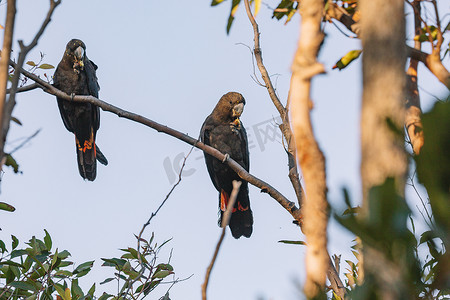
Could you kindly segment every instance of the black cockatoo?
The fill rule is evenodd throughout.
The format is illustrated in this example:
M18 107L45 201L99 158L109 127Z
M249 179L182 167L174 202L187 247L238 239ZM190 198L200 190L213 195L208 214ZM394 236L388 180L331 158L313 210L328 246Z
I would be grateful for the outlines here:
M204 144L212 146L223 153L228 155L246 170L249 171L249 158L248 143L246 131L242 123L239 118L242 114L245 103L245 99L240 93L234 92L229 92L221 97L213 111L206 119L201 130L201 140ZM248 193L248 183L240 178L228 165L209 155L204 152L208 172L215 187L219 192L219 218L218 223L220 227L222 218L227 206L232 189L232 181L237 180L242 182L231 217L229 225L234 238L240 238L241 236L250 237L252 233L253 218Z
M96 160L105 165L108 163L105 157L95 143L96 133L100 125L100 112L98 107L89 103L82 103L65 100L57 97L58 105L63 122L67 130L75 134L76 148L79 172L83 178L92 181L96 178ZM86 46L81 40L73 39L67 43L67 46L61 61L58 65L53 78L55 87L70 95L91 95L98 98L99 87L96 74L97 66L90 60L86 57Z

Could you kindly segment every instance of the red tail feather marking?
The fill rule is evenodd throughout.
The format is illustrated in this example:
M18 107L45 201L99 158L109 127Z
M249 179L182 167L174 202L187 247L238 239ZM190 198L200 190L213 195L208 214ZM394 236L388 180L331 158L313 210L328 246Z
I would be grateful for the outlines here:
M245 208L240 204L242 203L238 202L238 210L241 211L246 211L250 208L247 206Z
M93 132L91 132L91 136L89 141L87 140L84 141L83 148L80 144L78 139L76 137L76 142L78 150L83 152L84 153L87 151L85 150L90 150L93 148L94 148L94 152L96 155L96 149L93 134Z
M229 200L229 195L223 190L221 190L220 197L220 207L221 211L225 212L226 211ZM233 208L233 214L236 210L236 208Z

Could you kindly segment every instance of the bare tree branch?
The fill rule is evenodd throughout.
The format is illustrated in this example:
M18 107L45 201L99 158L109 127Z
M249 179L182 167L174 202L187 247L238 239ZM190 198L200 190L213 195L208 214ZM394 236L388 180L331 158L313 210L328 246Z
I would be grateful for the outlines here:
M167 201L175 189L180 183L182 179L182 173L184 169L187 159L190 155L194 147L192 147L188 153L184 158L183 162L178 175L178 179L176 183L172 187L164 199L156 210L156 211L152 212L149 218L142 228L137 237L137 253L139 264L141 265L141 269L138 276L128 284L127 290L123 293L120 294L124 296L128 295L134 283L141 279L146 269L142 259L140 251L141 247L141 242L142 236L145 230L150 224L151 221L157 214ZM144 292L143 288L136 297L138 299L140 295ZM174 284L179 281L174 281L173 285ZM145 285L147 284L147 280L144 284ZM169 289L170 290L171 286Z
M36 88L40 88L40 85L36 83L32 83L34 84L31 84L18 88L15 89L15 93L18 93L30 91L36 89ZM10 94L10 93L12 89L6 89L6 94Z
M16 11L16 4L15 0L8 0L7 5L7 12L5 26L3 43L1 59L0 58L0 161L2 161L3 155L4 138L1 134L3 132L4 108L6 101L6 90L7 84L9 77L9 62L11 53L14 27ZM2 168L3 163L0 163L0 171Z
M222 228L222 232L214 252L213 257L207 269L204 282L202 285L202 300L207 300L207 296L206 293L210 275L216 259L222 243L226 232L226 227L229 223L236 199L242 182L240 181L233 180L233 189L231 193L228 205L223 217L221 226Z
M204 144L198 140L169 127L158 123L145 117L122 109L92 96L71 96L57 89L37 76L22 69L21 71L23 75L38 83L44 91L48 93L69 101L86 102L93 104L99 107L104 111L113 113L120 117L128 119L147 126L154 129L159 132L167 134L196 147L208 154L215 157L221 161L225 161L242 179L261 189L261 191L267 193L289 212L298 222L302 222L299 208L294 203L290 201L276 189L269 184L247 172L244 168L231 158L226 159L225 155L216 149ZM10 65L16 68L17 66L14 62L10 61Z
M314 136L310 114L312 103L310 98L311 80L313 76L325 72L324 66L317 62L316 58L324 35L320 27L323 14L324 4L323 0L303 0L300 6L301 22L300 35L297 49L292 66L292 75L289 95L294 136L297 149L297 158L302 171L307 196L304 200L302 211L304 220L302 228L307 240L306 265L306 281L304 287L304 292L308 300L317 297L325 286L327 272L331 264L331 260L327 252L327 239L328 205L326 196L327 190L326 184L325 159Z
M16 93L18 86L21 73L22 67L25 61L27 54L37 45L38 41L42 35L50 21L51 21L51 17L55 9L61 2L61 0L50 0L50 7L47 13L47 15L37 34L36 34L31 43L27 46L24 45L22 40L19 40L19 44L21 49L19 55L17 62L18 68L15 68L15 72L12 81L9 96L8 102L5 103L3 115L2 126L2 135L0 141L0 157L3 157L4 146L9 129L11 116L16 103L15 99ZM6 53L2 51L2 60L4 55L9 55L10 51ZM8 61L10 60L8 57Z
M280 115L282 122L279 126L288 146L287 149L289 173L289 178L294 189L300 208L301 208L304 196L303 189L300 182L296 160L296 156L294 140L292 137L292 131L290 126L289 115L286 108L283 106L276 93L265 65L263 64L262 51L260 47L260 41L259 43L260 34L258 25L251 11L250 5L248 0L245 0L245 4L247 15L252 25L254 33L254 48L253 52L259 69L270 97Z
M11 154L10 155L17 151L26 145L26 144L40 133L41 129L38 129L37 131L30 136L28 137L20 144L7 154Z

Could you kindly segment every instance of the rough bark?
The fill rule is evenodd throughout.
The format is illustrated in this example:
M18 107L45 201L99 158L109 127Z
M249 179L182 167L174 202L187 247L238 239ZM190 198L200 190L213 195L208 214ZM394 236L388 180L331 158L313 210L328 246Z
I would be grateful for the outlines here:
M404 0L392 0L388 6L384 0L360 0L361 16L361 25L363 52L363 92L361 122L361 142L362 152L361 171L363 194L363 208L362 219L368 215L368 193L371 188L383 184L388 177L395 179L399 191L403 194L407 164L406 155L404 149L403 127L405 119L405 109L404 105L406 80L404 70L406 62ZM393 285L402 283L397 272L390 272L390 276L385 276L378 272L380 268L380 261L374 253L378 252L364 244L364 270L365 276L374 276L381 284L382 299L401 299Z
M16 0L8 0L7 5L7 12L5 24L4 35L2 50L2 55L0 61L0 133L4 132L3 131L3 125L4 105L6 101L6 90L7 84L9 77L9 63L12 45L15 19L16 11ZM6 137L0 137L0 159L3 158L3 154L4 142ZM0 163L0 170L3 164L4 163Z
M324 67L315 60L324 36L320 27L323 14L324 1L320 0L303 0L300 5L300 13L302 17L299 42L292 67L292 76L289 97L294 135L297 153L297 157L304 178L306 195L302 206L303 224L302 228L307 240L306 263L306 280L304 288L304 292L307 298L315 298L325 286L326 274L329 264L329 257L327 251L327 235L326 231L328 218L328 207L326 195L325 159L314 136L310 116L310 111L312 104L310 97L311 78L315 75L324 72Z

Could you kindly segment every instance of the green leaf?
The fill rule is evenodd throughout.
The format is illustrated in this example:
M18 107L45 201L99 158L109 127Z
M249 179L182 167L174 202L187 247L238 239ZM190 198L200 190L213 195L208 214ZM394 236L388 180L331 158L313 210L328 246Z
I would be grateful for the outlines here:
M215 6L223 2L225 0L214 0L211 2L211 6Z
M162 282L162 279L158 279L151 282L147 282L146 284L139 286L136 290L137 293L140 293L142 290L144 293L144 295L146 295L157 286Z
M108 278L106 279L99 284L102 285L111 281L115 279L116 278Z
M354 50L350 51L339 60L332 68L332 69L336 69L337 67L340 71L341 70L347 67L349 64L360 56L362 52L362 50Z
M22 290L29 291L37 291L36 287L33 285L29 283L21 281L15 281L8 284L12 287L14 287Z
M73 279L71 285L71 294L73 299L77 299L83 297L84 295L83 291L82 290L79 286L78 283L78 279Z
M94 293L96 288L95 284L95 282L89 290L87 294L91 296L92 298L94 295Z
M22 124L20 120L19 120L15 117L11 116L11 121L12 121L21 126L22 126Z
M31 66L34 67L36 66L35 62L31 61L27 61L26 64Z
M352 207L348 208L344 211L342 215L357 214L361 212L361 207L357 206L358 207Z
M33 259L29 256L27 256L24 263L23 264L25 273L26 272L30 269L30 268L33 262Z
M21 274L21 272L18 267L14 266L10 266L10 268L14 274L16 278L20 278ZM23 267L21 266L20 266L21 268Z
M436 233L430 230L431 231L426 231L421 234L421 238L420 239L419 244L422 244L432 240L432 239L437 237Z
M108 300L106 299L114 297L113 295L107 294L105 291L102 295L102 296L99 297L98 300Z
M54 282L53 286L59 295L64 299L65 292L64 291L65 289L61 284L55 283Z
M46 229L44 229L45 233L44 242L47 250L50 251L52 247L52 240L49 234Z
M43 63L45 64L42 64L38 67L41 69L53 69L54 67L53 65L47 64Z
M158 265L157 266L156 270L158 271L160 270L164 270L173 271L173 267L169 264L166 264L162 263Z
M302 245L306 245L306 243L302 241L297 241L285 240L281 240L277 242L287 244Z
M11 212L15 211L15 208L13 206L3 202L0 202L0 210L3 210Z
M152 279L156 279L158 278L162 279L170 275L171 274L175 273L174 272L166 270L162 270L160 271L159 271L154 274L153 273Z
M289 0L282 0L278 5L274 11L272 17L272 18L276 18L278 20L282 19L285 16L289 16L292 12L295 14L297 6L295 9L293 1ZM287 20L286 23L288 22Z
M104 266L109 266L118 268L118 270L122 270L123 265L126 263L126 260L122 259L115 258L107 259L103 258L101 259L105 262L101 265Z
M15 159L9 154L7 154L6 157L5 165L13 168L14 173L18 173L19 171L19 165Z
M88 270L88 271L93 267L94 261L90 261L80 264L78 267L77 266L73 272L73 274L81 273L82 272Z
M71 277L73 275L72 272L71 272L67 270L58 270L55 274L56 277L62 277L60 278Z
M8 284L12 282L15 278L15 274L14 273L10 267L8 267L6 273L6 284Z
M9 260L5 260L7 261L1 261L0 264L1 265L15 266L16 267L25 268L22 265L16 262Z
M4 242L1 240L0 241L0 247L1 253L3 253L7 252L6 246Z
M62 259L62 260L67 258L68 257L72 255L66 250L61 251L63 252L58 253L58 258Z
M73 265L73 262L69 261L61 261L60 265L59 263L59 268L67 267L68 266Z
M79 278L84 276L89 273L91 269L86 269L76 274L76 277Z
M131 253L131 258L138 259L138 253L136 249L130 247L126 249L121 249L121 251L128 252L130 255ZM124 258L123 256L127 254L125 254L121 257ZM127 258L129 258L128 256Z
M234 16L236 12L241 1L242 0L232 0L231 12L230 13L227 24L226 30L227 34L229 34L232 24L234 20Z
M52 267L55 266L56 262L57 264L58 258L58 249L56 249L54 254L53 255L51 263ZM60 259L59 261L61 261Z
M19 240L13 235L11 235L12 241L12 250L14 250L18 245L19 244Z
M166 294L162 297L159 299L164 300L170 300L169 293L170 292L166 292Z

